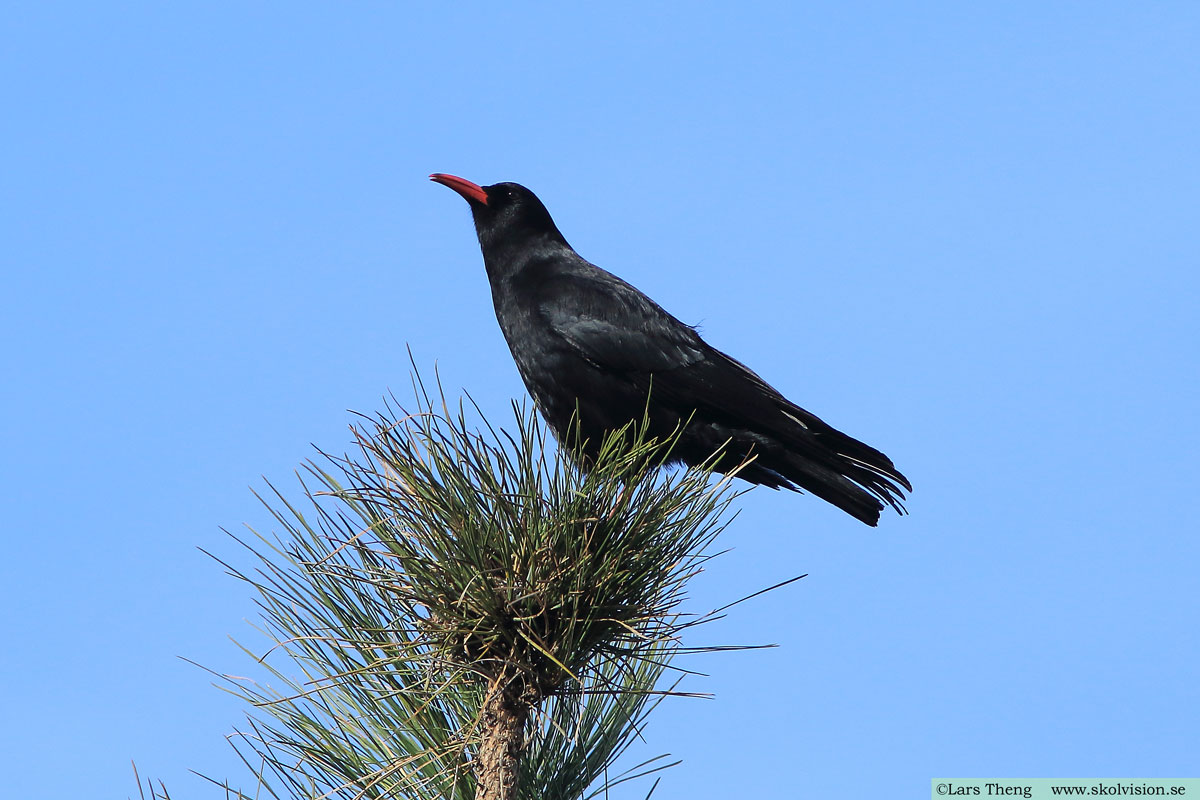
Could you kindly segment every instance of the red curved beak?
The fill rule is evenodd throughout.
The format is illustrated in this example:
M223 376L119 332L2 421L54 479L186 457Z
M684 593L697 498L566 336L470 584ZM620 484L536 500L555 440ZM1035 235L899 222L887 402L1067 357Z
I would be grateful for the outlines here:
M483 188L472 182L456 176L442 173L434 173L429 176L432 181L445 185L458 193L470 202L477 202L484 205L488 204L488 197Z

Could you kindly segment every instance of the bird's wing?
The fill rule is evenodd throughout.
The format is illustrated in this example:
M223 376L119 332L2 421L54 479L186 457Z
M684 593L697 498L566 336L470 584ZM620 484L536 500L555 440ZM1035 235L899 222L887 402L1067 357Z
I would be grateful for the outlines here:
M679 406L681 411L702 410L739 420L756 420L767 427L778 423L781 406L791 412L791 419L805 426L821 421L793 405L749 368L705 343L693 328L678 320L637 289L614 276L595 268L595 276L573 274L551 277L539 286L539 311L554 332L568 342L577 353L604 370L646 388L652 379L654 393L663 401Z
M650 388L660 401L675 407L684 416L694 411L739 425L768 430L797 422L802 427L825 426L817 417L794 405L749 368L704 342L694 329L678 320L634 287L596 267L596 276L572 274L552 277L539 285L539 310L551 329L593 365L644 390Z
M708 422L769 437L800 458L807 471L821 470L824 477L816 483L795 479L818 494L821 481L843 480L832 475L846 476L864 487L869 493L901 510L899 486L912 488L884 454L844 434L790 401L745 365L704 342L694 330L669 314L637 289L600 270L596 278L576 274L553 277L539 284L539 311L554 332L568 342L578 354L613 376L650 393L685 417L694 412Z
M710 350L693 329L676 319L635 288L615 277L597 270L599 274L595 277L572 274L552 277L538 286L538 310L553 332L570 343L580 355L604 369L620 373L657 373L678 369L703 360Z

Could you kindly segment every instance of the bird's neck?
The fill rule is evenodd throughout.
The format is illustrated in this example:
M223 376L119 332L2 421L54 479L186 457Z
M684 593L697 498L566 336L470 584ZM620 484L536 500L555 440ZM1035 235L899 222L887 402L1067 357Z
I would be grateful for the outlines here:
M542 270L548 264L570 260L577 255L557 230L533 232L520 237L504 236L488 236L481 230L479 237L482 253L489 280L494 286L514 280L531 269Z

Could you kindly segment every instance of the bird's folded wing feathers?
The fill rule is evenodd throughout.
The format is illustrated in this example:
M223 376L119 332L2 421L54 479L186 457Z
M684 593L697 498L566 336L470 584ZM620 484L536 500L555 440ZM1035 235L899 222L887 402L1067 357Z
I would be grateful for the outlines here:
M792 404L750 369L705 343L693 328L679 321L635 288L604 272L600 278L575 275L555 276L539 286L539 311L552 329L583 357L597 366L644 389L650 388L660 400L675 406L685 416L694 409L728 419L729 424L749 421L766 430L789 424L782 415L785 409L793 422L805 427L824 424L814 416Z
M539 285L538 310L553 331L567 341L585 358L606 369L618 372L651 373L677 369L703 360L708 349L696 333L631 286L606 273L604 281L577 275L556 276Z
M539 288L539 311L552 330L592 364L652 395L685 417L694 411L707 421L771 437L783 446L820 464L833 459L838 471L855 473L851 476L885 501L898 506L890 479L909 489L909 484L884 454L841 432L790 401L745 365L705 343L690 326L685 325L630 285L604 272L598 279L574 274L547 279ZM848 465L836 459L850 458Z

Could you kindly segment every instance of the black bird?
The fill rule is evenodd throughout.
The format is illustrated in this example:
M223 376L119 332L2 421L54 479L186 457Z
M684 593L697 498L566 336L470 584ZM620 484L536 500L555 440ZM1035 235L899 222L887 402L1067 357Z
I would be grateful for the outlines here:
M594 449L606 433L649 414L649 434L665 438L687 423L670 457L690 465L703 463L725 447L714 468L724 473L755 457L737 476L768 487L809 491L871 526L876 525L884 503L904 514L901 502L912 486L884 454L835 429L787 399L746 366L705 343L692 326L685 325L631 285L580 257L562 236L544 205L529 189L511 182L482 187L456 176L438 173L429 177L461 194L471 208L499 323L529 393L561 441L568 441L569 425L578 409L579 434Z

